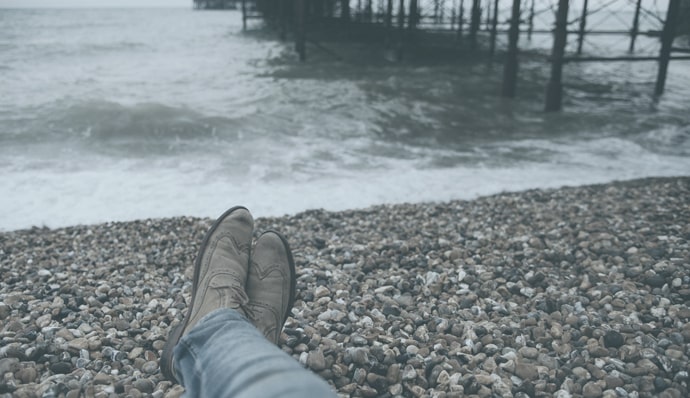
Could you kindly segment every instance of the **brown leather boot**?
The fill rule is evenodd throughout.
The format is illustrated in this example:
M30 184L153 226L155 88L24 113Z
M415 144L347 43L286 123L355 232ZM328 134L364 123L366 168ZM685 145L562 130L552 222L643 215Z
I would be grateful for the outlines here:
M192 296L185 318L169 335L160 360L161 371L170 380L176 380L173 368L173 351L182 336L187 334L205 315L219 308L235 308L246 317L246 310L249 300L245 292L253 228L253 218L246 208L238 206L232 208L219 217L207 233L195 262Z
M277 344L279 339L280 333L294 303L296 279L294 262L289 245L284 237L275 231L267 231L262 234L257 241L253 251L246 288L249 299L249 310L247 315L252 322L264 335L269 340Z

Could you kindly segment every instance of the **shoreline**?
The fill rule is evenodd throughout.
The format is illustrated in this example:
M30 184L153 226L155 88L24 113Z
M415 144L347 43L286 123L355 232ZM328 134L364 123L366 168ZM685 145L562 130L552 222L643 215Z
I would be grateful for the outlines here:
M281 338L281 347L304 365L323 376L343 396L600 396L685 396L689 394L690 316L690 177L650 178L595 185L496 194L466 201L379 205L357 210L335 211L311 210L288 216L256 219L256 230L275 229L286 235L293 249L298 275L297 300ZM62 389L67 396L97 394L179 396L181 388L161 379L157 362L169 328L181 319L191 294L191 265L211 218L176 217L47 229L39 228L0 232L0 395L29 396Z
M658 176L607 180L603 182L582 183L568 184L557 186L530 187L508 188L501 191L491 191L487 193L478 192L467 198L462 196L456 199L447 199L415 200L407 202L402 201L388 201L345 208L328 209L321 207L316 207L288 212L279 215L271 214L267 216L257 213L254 217L273 219L296 217L302 214L317 211L337 213L356 211L366 211L379 207L414 204L424 206L430 206L462 202L469 202L502 195L513 194L519 194L536 191L550 192L560 190L576 189L582 187L593 187L609 185L645 183L649 181L683 179L690 178L690 175L670 175L668 176ZM216 215L182 215L143 217L128 219L101 220L90 222L77 222L72 224L42 225L34 225L10 229L3 229L0 225L0 234L5 234L33 230L51 231L70 228L94 227L102 225L108 225L147 222L164 222L170 220L186 218L211 222L215 219ZM228 206L239 204L247 206L247 203L228 203ZM220 208L218 215L226 208ZM253 208L248 209L253 212Z

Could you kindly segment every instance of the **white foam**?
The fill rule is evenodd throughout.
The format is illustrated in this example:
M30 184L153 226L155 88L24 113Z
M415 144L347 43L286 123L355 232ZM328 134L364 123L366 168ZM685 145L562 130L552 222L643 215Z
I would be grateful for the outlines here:
M271 174L278 171L266 164L256 164L243 176L231 175L209 163L201 165L189 160L174 167L170 161L104 161L88 170L63 170L29 169L1 174L0 179L3 193L0 197L0 229L9 230L38 226L58 227L70 225L187 215L213 218L235 204L247 205L257 216L278 216L315 208L338 210L367 207L374 204L469 199L501 192L588 184L655 176L689 175L690 161L687 157L663 156L645 150L636 144L615 137L589 141L556 143L544 141L521 142L530 147L542 146L561 153L553 162L524 162L507 167L484 167L460 166L445 168L419 168L416 160L394 161L381 167L339 173L335 170L324 170L323 174L293 175L289 173ZM567 147L568 153L559 152Z

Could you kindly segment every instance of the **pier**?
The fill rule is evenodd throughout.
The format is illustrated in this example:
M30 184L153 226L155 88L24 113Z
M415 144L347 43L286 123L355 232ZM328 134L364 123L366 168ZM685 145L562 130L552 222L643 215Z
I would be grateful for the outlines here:
M445 46L450 51L461 50L469 57L485 57L490 64L499 56L503 61L502 97L516 97L521 52L538 40L551 42L541 51L550 66L550 74L545 86L544 110L548 112L561 110L563 101L563 71L570 62L657 62L658 68L653 95L657 98L663 94L670 61L690 61L690 0L668 0L659 2L651 0L255 0L239 0L245 30L249 19L258 16L284 40L293 40L300 60L307 61L308 43L323 48L320 38L337 35L383 43L401 60L410 46ZM597 51L597 42L604 37L625 41L625 50ZM640 44L641 39L647 39L644 48ZM649 47L658 46L650 54Z
M238 5L242 0L194 0L193 5L195 9L208 10L234 10L239 8Z

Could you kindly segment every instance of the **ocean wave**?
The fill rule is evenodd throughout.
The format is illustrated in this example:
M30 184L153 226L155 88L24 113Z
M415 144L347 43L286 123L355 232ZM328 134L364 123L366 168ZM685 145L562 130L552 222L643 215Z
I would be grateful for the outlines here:
M106 101L98 101L76 105L69 108L59 120L59 124L67 127L66 132L70 134L77 134L84 139L93 140L111 140L126 139L147 140L170 139L187 140L211 137L220 133L227 132L231 120L218 117L209 117L191 109L152 103L146 103L128 106Z
M82 56L91 56L112 53L135 53L150 50L149 46L143 43L129 41L109 42L105 43L99 42L66 42L56 39L43 39L43 40L26 44L20 47L10 48L8 51L11 55L18 52L17 58L35 58L42 57L46 58Z
M120 145L129 148L144 148L149 151L154 145L169 149L175 144L192 142L221 136L225 140L233 140L238 136L237 121L227 118L215 116L208 116L189 108L172 106L155 103L146 103L131 105L124 105L107 101L87 101L65 106L52 105L35 111L36 116L32 119L27 117L7 122L4 131L0 131L0 139L6 143L59 142L79 142L98 146L105 142L111 147Z
M140 50L149 49L149 46L143 43L127 41L121 41L123 42L107 43L90 43L82 47L86 51L100 52L119 51Z
M681 126L675 125L667 125L659 128L641 133L633 137L633 141L650 151L656 153L663 155L680 156L690 156L690 125Z

